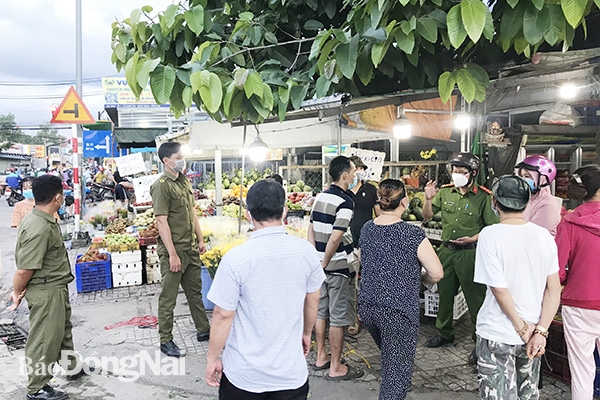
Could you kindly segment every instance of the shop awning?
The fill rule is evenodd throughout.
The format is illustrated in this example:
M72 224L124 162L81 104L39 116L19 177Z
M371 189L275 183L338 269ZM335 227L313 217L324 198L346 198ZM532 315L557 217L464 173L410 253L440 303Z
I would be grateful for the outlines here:
M120 148L133 148L156 147L155 138L168 132L168 128L114 128L114 136Z

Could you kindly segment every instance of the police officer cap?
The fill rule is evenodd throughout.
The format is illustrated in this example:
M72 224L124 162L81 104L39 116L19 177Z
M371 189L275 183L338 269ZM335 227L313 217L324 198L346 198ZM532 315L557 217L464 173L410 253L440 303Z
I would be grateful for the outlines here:
M510 209L519 211L525 209L530 199L531 194L529 184L522 178L515 175L504 175L495 179L492 185L492 192L498 203Z

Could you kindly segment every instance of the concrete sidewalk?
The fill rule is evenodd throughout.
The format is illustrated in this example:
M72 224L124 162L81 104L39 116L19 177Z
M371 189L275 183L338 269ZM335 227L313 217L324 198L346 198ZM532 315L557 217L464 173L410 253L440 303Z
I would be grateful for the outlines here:
M156 315L159 285L147 285L80 294L76 294L74 281L70 286L73 316L75 348L86 358L128 357L142 356L151 361L143 363L146 372L136 380L126 379L141 371L140 363L125 365L126 377L120 376L118 365L111 365L98 376L85 377L77 382L67 382L64 376L58 376L53 383L70 394L70 398L91 400L110 399L137 400L193 398L203 400L217 399L217 390L206 385L204 375L207 342L198 343L184 296L180 293L175 313L174 340L188 355L176 362L160 353L157 329L127 325L104 329L140 316ZM477 399L477 376L472 366L467 365L466 360L473 347L469 332L470 323L465 316L456 323L457 339L456 343L439 349L424 348L424 342L435 334L434 319L423 316L411 390L408 400L466 400ZM310 371L310 399L334 400L369 400L378 398L380 371L380 353L370 336L364 330L354 337L346 336L345 355L347 362L365 369L365 377L353 382L332 382L322 377L327 371ZM0 318L12 318L19 326L28 330L27 306L23 303L15 313L4 312L4 301L12 287L12 277L14 273L14 247L16 239L16 229L5 228L0 243L0 254L2 261L2 273L0 277ZM26 375L19 371L24 350L9 351L5 344L0 344L0 399L24 399L26 395ZM569 387L550 378L544 378L543 399L566 399L570 397ZM12 210L4 201L0 201L0 224L8 224ZM311 351L308 358L309 365L314 363L315 352ZM163 375L154 375L150 368L161 369ZM78 251L73 249L69 254L73 263ZM185 371L182 375L165 375L174 371Z

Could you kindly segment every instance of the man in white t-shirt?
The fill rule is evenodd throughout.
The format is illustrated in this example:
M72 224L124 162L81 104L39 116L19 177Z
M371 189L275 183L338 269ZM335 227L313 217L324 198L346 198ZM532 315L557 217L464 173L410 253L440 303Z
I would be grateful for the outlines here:
M308 397L308 372L306 359L311 343L311 334L316 320L321 286L325 278L318 253L308 241L287 235L282 223L285 211L285 192L282 186L274 180L268 179L254 183L247 196L247 217L255 229L248 242L232 249L223 257L207 297L216 304L211 325L209 348L207 358L206 379L209 386L219 386L219 400L269 399L304 400ZM219 359L224 347L223 357Z
M476 333L480 395L482 399L539 399L538 383L540 368L540 356L544 354L548 329L557 311L560 300L560 283L558 275L558 256L555 241L546 229L526 221L521 214L530 199L530 190L526 180L514 175L504 175L495 181L492 187L493 197L492 206L499 215L500 223L486 227L480 232L476 256L474 281L487 285L486 297L477 317Z

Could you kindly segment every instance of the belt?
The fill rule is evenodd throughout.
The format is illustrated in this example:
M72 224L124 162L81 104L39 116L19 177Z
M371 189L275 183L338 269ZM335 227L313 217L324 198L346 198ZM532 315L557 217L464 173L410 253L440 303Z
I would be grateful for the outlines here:
M460 245L447 242L443 242L444 246L452 250L462 250L475 249L477 246L477 242L470 243L465 245Z

